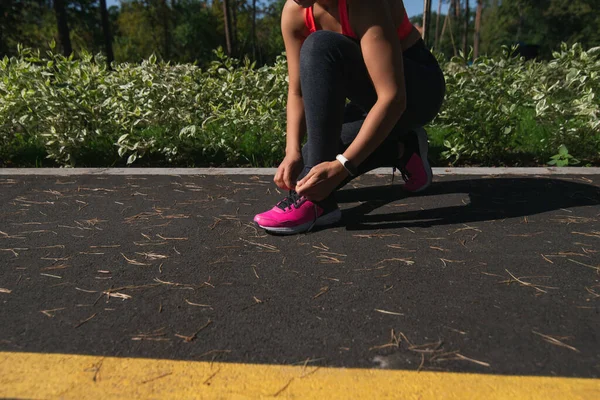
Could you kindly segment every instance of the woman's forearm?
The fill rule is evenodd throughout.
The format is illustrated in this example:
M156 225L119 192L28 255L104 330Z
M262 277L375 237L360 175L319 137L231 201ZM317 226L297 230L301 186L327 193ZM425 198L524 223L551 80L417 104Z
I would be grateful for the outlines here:
M389 100L378 100L369 112L356 138L346 150L343 155L356 166L360 165L370 154L374 152L387 137L400 118L405 109L404 102L393 101Z
M286 146L286 154L292 153L301 152L302 141L306 132L306 125L304 105L302 96L294 93L288 93L287 112L287 123Z

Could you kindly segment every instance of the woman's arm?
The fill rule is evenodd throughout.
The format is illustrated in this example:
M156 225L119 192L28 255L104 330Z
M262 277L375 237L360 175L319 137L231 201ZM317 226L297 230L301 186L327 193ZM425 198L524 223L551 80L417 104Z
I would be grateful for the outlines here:
M289 0L285 5L282 13L281 26L286 52L289 82L287 108L287 125L286 148L286 154L295 154L301 152L301 144L306 131L306 126L304 105L301 90L299 69L300 50L305 37L305 27L302 9L295 3L291 0Z
M365 63L377 94L377 101L368 114L358 135L343 155L358 167L386 138L400 118L406 107L406 99L402 53L402 49L390 11L385 0L355 0L351 2L350 17L353 28L359 38Z

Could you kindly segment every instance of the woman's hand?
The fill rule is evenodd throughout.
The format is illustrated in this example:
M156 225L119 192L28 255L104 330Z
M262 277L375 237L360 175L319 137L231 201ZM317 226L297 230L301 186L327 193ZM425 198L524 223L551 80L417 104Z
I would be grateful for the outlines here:
M306 196L309 200L316 201L320 201L326 198L349 174L339 161L335 160L330 162L323 162L312 168L304 178L297 182L296 191L302 196Z
M303 167L303 160L300 152L294 152L292 153L286 153L285 157L279 166L274 179L275 184L282 190L291 190L296 188L296 179L302 171Z

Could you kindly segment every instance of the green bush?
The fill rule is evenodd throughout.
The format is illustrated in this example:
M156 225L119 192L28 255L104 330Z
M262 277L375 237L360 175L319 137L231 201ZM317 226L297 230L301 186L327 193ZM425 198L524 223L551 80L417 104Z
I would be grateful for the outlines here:
M284 57L279 57L274 65L258 68L252 63L229 58L220 50L215 51L215 60L204 70L190 64L170 65L151 57L140 64L116 63L108 71L103 57L82 52L77 59L64 57L51 50L45 56L28 49L18 48L18 56L0 60L0 164L26 166L113 166L117 165L238 166L276 166L285 149L285 107L287 95L287 66ZM585 165L600 162L600 98L600 48L585 50L576 45L570 48L563 46L551 62L527 62L511 56L510 48L498 59L482 57L470 65L461 57L442 63L447 82L447 97L441 113L429 127L435 164L527 165L531 164L570 165L579 161Z
M560 51L554 53L554 59L549 62L524 61L511 55L515 49L505 48L503 57L496 59L481 57L470 66L463 57L456 57L444 65L447 87L447 97L442 111L432 124L432 128L446 149L441 155L455 163L460 160L471 163L502 164L513 160L545 162L563 146L581 159L590 162L599 162L600 155L600 47L585 52L578 44L570 48L563 44Z
M154 56L139 64L114 64L112 72L106 68L104 58L83 52L77 61L52 52L44 58L28 49L19 49L19 57L0 60L0 158L14 162L23 148L43 153L58 166L116 165L147 159L159 164L192 165L273 165L283 152L285 135L286 65L282 57L273 66L256 69L253 64L228 58L220 50L215 52L216 60L204 71L191 64L174 65L158 62Z

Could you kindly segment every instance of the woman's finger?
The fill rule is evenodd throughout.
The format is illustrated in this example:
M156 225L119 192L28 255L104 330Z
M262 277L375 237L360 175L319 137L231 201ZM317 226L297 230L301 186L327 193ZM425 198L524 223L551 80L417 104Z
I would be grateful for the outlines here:
M283 171L279 170L278 170L276 175L274 179L274 181L279 188L283 190L289 190L286 186L286 184L283 178Z
M317 175L313 175L309 177L308 176L304 178L304 182L300 186L298 183L297 187L297 190L300 195L309 195L313 186L316 183L317 179Z
M314 168L308 172L306 176L305 176L297 182L296 186L301 186L305 184L313 175L314 177Z
M284 180L285 184L288 188L288 190L290 190L294 189L295 186L292 180L291 170L287 169L284 175Z
M281 168L278 168L274 177L274 182L276 183L280 180L282 173Z

